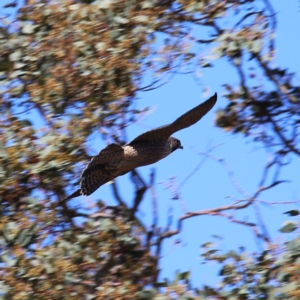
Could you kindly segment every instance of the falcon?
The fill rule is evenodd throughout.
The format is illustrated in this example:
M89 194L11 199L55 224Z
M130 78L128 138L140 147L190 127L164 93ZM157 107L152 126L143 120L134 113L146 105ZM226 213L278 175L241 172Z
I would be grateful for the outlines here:
M173 152L178 149L183 149L181 141L171 135L176 132L188 127L199 121L206 113L210 111L217 101L217 94L215 93L211 98L192 109L181 116L173 122L167 125L159 127L141 134L129 143L122 146L114 143L110 144L96 155L90 162L81 175L80 189L79 189L64 200L83 195L87 196L91 194L104 184L114 179L119 176L123 175L138 167L152 164L164 158Z

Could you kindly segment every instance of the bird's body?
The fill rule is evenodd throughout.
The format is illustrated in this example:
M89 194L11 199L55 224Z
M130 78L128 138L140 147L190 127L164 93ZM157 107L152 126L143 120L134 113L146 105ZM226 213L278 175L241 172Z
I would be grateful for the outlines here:
M114 144L110 144L91 160L90 164L87 167L82 174L81 189L82 195L89 195L89 191L94 190L117 177L125 174L135 168L155 163L167 156L173 151L174 151L170 142L167 143L163 140L152 140L151 148L147 142L131 143L121 146Z
M98 153L91 161L83 172L81 177L80 189L67 198L67 199L81 195L89 195L101 186L117 177L125 174L136 168L154 163L164 158L176 150L183 148L179 140L171 136L175 132L190 126L199 121L214 105L217 99L216 94L209 99L186 113L170 124L154 129L142 134L129 143L123 146L112 143Z

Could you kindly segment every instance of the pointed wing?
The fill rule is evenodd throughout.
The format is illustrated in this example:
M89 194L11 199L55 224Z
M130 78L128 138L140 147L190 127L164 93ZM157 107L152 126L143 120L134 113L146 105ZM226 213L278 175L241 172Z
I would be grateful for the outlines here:
M113 179L110 174L105 168L104 165L96 165L91 168L84 171L88 171L82 178L80 185L80 187L82 195L86 195L87 196L91 194L99 188L99 187Z
M142 134L129 143L130 144L137 142L143 141L147 141L153 139L167 139L174 133L178 131L188 127L194 124L200 120L206 113L210 111L215 104L217 100L217 95L216 93L206 101L197 106L184 114L177 119L172 123L152 130Z
M107 164L113 163L114 161L122 159L122 158L124 154L124 149L120 146L114 143L110 144L105 148L100 151L98 155L94 156L91 161L83 172L82 176L86 175L89 171L90 168L96 165Z
M89 195L99 188L102 185L113 179L112 177L111 170L116 169L119 161L124 157L124 149L120 146L114 143L109 145L105 148L99 152L99 154L93 157L91 161L83 172L81 176L81 181L80 185L81 187L81 191L83 195Z

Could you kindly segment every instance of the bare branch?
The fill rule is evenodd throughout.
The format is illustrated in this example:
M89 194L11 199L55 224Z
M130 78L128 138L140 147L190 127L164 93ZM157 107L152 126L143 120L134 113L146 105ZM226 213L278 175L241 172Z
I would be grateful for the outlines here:
M121 206L126 207L125 201L122 199L119 193L119 191L116 184L115 179L111 185L112 187L113 194L115 198Z
M228 163L222 158L218 158L210 154L206 153L200 153L201 155L206 156L220 163L225 169L233 186L235 187L238 192L246 198L250 198L251 197L249 192L246 192L242 187L235 176L234 172Z
M204 155L202 160L200 162L193 170L189 175L185 177L181 183L180 183L178 188L182 188L189 179L200 169L206 160L207 158L208 157ZM211 152L215 149L221 145L217 145L212 147L207 151L207 154Z
M154 228L157 226L158 222L158 213L157 198L154 186L155 182L155 171L154 167L151 171L150 177L150 181L149 185L151 193L152 198L153 220L152 224L152 228Z

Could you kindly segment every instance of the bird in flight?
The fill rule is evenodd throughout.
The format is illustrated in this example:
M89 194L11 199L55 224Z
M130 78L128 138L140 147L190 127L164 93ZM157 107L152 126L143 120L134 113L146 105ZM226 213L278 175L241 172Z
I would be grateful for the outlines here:
M66 200L82 195L90 195L101 186L117 177L125 174L138 167L152 164L164 158L173 152L178 149L184 149L180 141L171 135L176 132L192 125L199 121L213 107L217 100L216 92L212 97L184 114L170 124L153 129L142 134L137 137L129 143L122 146L113 143L108 145L107 147L100 151L98 155L94 156L82 174L81 177L80 189L65 199Z

